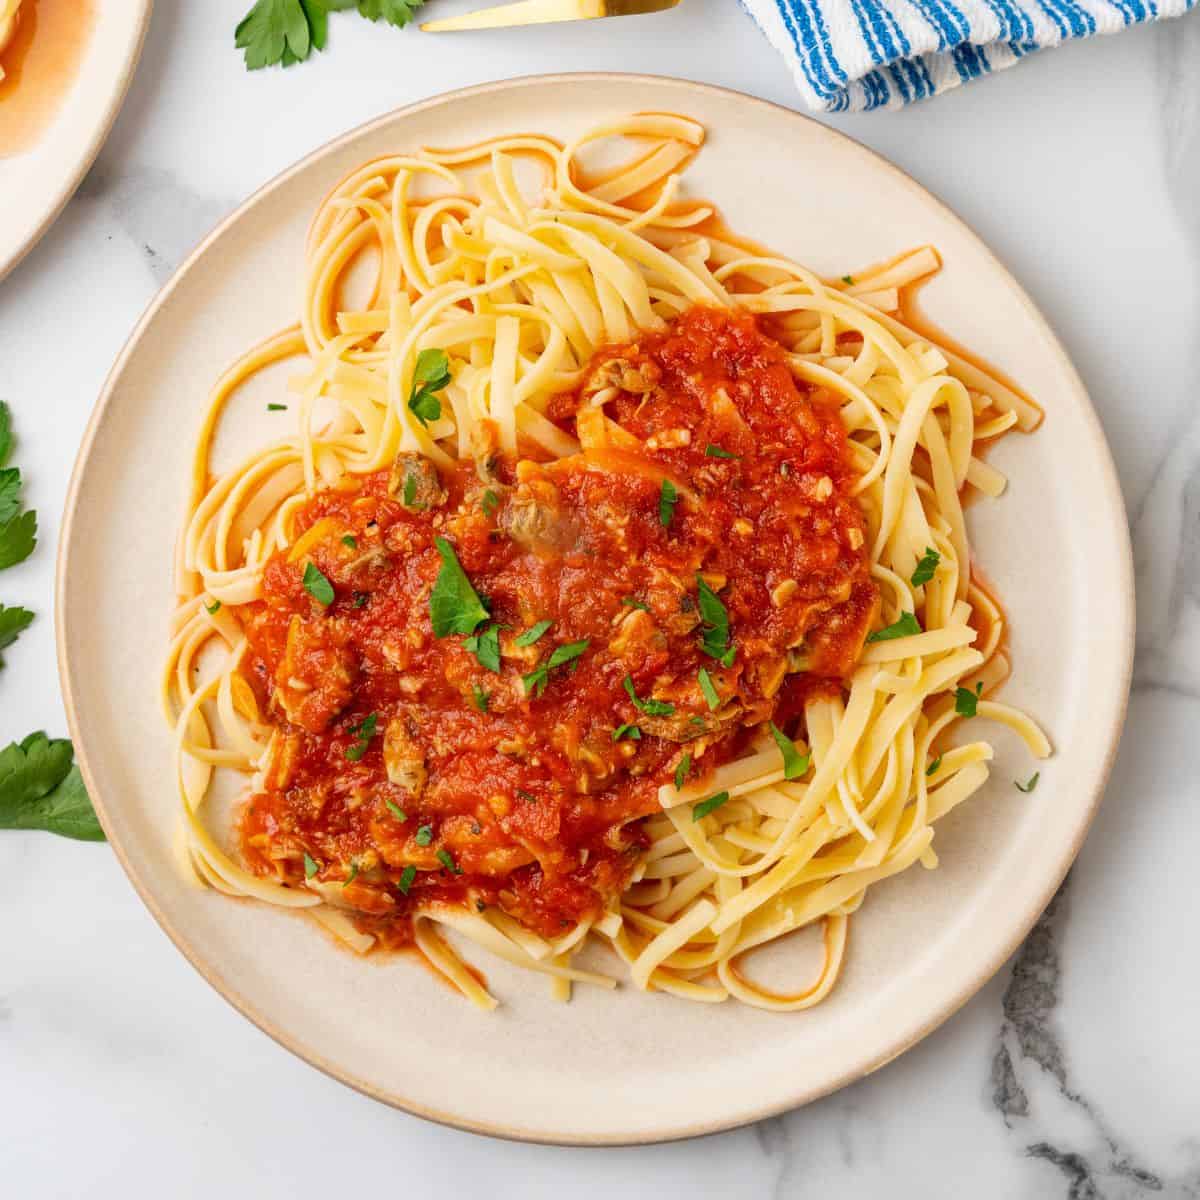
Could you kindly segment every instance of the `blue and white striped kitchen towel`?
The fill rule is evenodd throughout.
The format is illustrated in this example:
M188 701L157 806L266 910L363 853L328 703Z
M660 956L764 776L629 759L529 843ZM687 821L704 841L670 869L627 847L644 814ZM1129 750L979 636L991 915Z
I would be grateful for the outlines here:
M809 107L822 111L851 111L900 107L1011 65L1034 51L1072 39L1117 32L1133 24L1182 15L1198 0L742 0L776 49L784 55Z

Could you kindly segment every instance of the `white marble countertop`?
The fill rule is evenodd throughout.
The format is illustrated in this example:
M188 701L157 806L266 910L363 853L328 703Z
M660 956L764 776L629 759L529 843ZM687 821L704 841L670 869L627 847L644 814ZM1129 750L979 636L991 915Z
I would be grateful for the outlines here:
M1000 254L1050 317L1086 380L1112 443L1133 527L1138 569L1139 651L1129 722L1106 802L1067 886L1011 964L939 1032L877 1075L796 1113L720 1137L652 1148L582 1151L505 1144L433 1126L371 1102L301 1064L236 1014L168 944L106 849L32 834L0 834L0 1194L13 1197L256 1197L457 1194L509 1197L643 1195L676 1189L694 1196L964 1197L1177 1198L1200 1196L1200 969L1189 905L1200 838L1194 763L1200 704L1200 432L1195 395L1200 363L1200 16L1042 54L1001 75L900 113L838 118L831 123L882 152L947 200ZM159 0L144 57L124 111L97 165L50 235L0 287L0 389L15 411L29 504L40 509L42 547L26 565L4 574L3 600L38 609L39 619L10 651L0 686L0 743L38 728L66 732L54 667L51 592L58 519L76 446L104 376L138 314L195 241L253 189L326 139L397 105L464 84L545 71L615 69L673 74L719 83L798 107L785 67L732 0L692 0L660 17L438 39L337 20L328 54L296 71L245 74L230 40L246 0ZM470 0L438 0L441 11L470 8Z

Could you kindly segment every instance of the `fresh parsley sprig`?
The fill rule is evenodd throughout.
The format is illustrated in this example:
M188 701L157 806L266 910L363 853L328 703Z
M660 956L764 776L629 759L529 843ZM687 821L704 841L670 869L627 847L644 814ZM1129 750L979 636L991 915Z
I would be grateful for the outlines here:
M34 613L22 607L7 607L0 603L0 652L7 648L12 645L21 632L28 627L34 618ZM4 667L4 657L0 654L0 668Z
M623 687L635 707L649 716L672 716L675 712L675 707L673 703L652 698L643 699L638 696L634 682L630 675L626 675L623 681Z
M910 612L902 612L898 620L886 627L871 633L866 639L866 643L876 643L920 634L922 629L914 614Z
M305 60L315 51L324 51L327 42L328 13L355 9L359 15L374 22L382 21L397 27L407 26L423 0L258 0L235 30L235 45L243 51L246 67L251 70L277 65L288 67Z
M105 841L105 835L95 815L77 766L73 765L73 748L70 740L50 739L41 731L0 750L0 829L40 830L83 841Z
M37 518L35 511L22 511L21 494L21 474L18 468L7 466L14 441L11 430L11 415L7 404L0 400L0 570L24 561L32 552L36 544Z

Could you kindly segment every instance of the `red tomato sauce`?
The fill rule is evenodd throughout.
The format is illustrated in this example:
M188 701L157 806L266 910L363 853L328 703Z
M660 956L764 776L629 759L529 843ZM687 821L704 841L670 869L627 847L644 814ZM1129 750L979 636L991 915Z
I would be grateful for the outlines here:
M585 442L581 453L553 461L530 445L516 461L490 450L436 473L426 461L401 455L395 468L317 494L298 512L296 542L265 569L262 598L242 610L251 649L243 668L278 736L264 787L245 807L241 841L253 869L299 887L309 878L387 946L406 941L414 908L439 903L500 908L544 936L558 936L625 887L645 841L638 819L658 810L657 790L690 754L691 781L742 751L750 729L771 718L794 731L805 695L838 689L857 657L878 605L837 400L794 381L781 348L748 317L697 307L659 331L598 352L579 391L556 397L546 415ZM434 539L444 539L490 614L474 634L496 627L499 668L463 634L434 636L430 595L444 567ZM326 605L303 582L309 564L329 580L334 598ZM586 642L580 654L552 667L551 655ZM699 576L720 604L702 599Z

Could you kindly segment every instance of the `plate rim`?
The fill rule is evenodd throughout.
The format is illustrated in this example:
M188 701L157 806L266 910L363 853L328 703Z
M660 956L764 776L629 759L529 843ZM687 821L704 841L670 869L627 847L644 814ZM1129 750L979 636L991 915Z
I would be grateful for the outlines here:
M110 845L128 879L158 925L201 977L243 1016L283 1048L336 1081L388 1106L451 1128L517 1142L564 1146L627 1146L666 1143L728 1131L796 1109L870 1075L916 1045L962 1008L1000 969L1025 938L1052 899L1078 855L1097 812L1115 760L1129 702L1135 641L1134 564L1126 508L1111 450L1089 393L1053 326L999 256L950 205L886 157L843 132L801 112L733 88L670 76L628 72L588 71L531 74L459 88L394 108L326 141L260 186L200 240L146 307L129 334L103 384L80 443L68 485L56 557L54 622L60 687L77 762ZM373 130L400 118L476 96L540 86L580 82L647 84L706 94L816 125L824 135L891 174L903 186L920 194L972 241L1006 281L1033 321L1041 326L1064 369L1103 475L1099 487L1121 520L1116 534L1120 551L1114 567L1117 624L1122 628L1119 694L1112 698L1111 735L1072 841L1042 891L1028 901L1008 940L998 942L982 968L954 995L934 1006L924 1020L866 1061L854 1061L835 1076L750 1110L648 1132L635 1128L592 1135L536 1130L465 1117L388 1092L330 1061L301 1037L288 1033L201 960L142 883L125 849L114 839L104 800L95 785L81 729L66 648L66 600L76 509L84 471L92 446L127 364L148 326L206 250L263 198L314 163Z
M74 166L66 172L49 198L47 206L40 220L6 258L0 257L0 283L16 269L49 231L72 198L93 165L110 134L122 110L143 52L156 0L137 0L142 11L134 17L137 23L129 51L116 76L116 87L101 118Z

